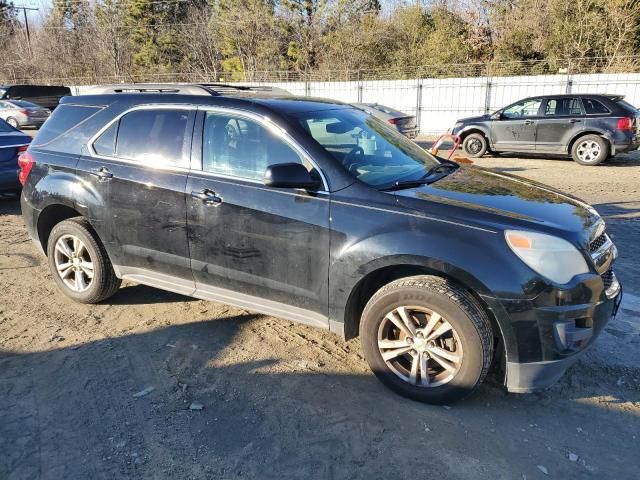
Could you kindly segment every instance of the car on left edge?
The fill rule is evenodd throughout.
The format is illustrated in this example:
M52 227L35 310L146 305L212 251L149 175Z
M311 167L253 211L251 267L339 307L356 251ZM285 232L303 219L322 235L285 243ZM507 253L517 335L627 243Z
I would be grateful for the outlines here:
M20 154L27 150L28 145L31 141L31 137L23 133L0 118L0 193L18 193L21 189L21 184L19 180L19 169L18 158Z

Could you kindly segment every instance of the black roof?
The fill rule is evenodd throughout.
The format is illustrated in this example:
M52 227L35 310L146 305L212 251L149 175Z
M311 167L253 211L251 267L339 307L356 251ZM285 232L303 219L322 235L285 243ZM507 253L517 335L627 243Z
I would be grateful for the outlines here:
M613 101L618 101L623 99L625 95L617 94L608 94L596 93L592 94L586 93L570 93L566 94L556 94L536 95L527 97L527 99L535 99L540 98L544 99L549 98L574 98L578 97L599 98L606 98Z
M111 94L68 96L61 99L60 104L91 105L107 106L117 103L123 108L128 108L135 105L156 104L212 105L232 107L266 113L275 112L284 115L304 112L348 108L355 108L350 105L339 101L328 99L287 95L283 96L276 96L272 94L232 95L228 94L216 96L200 95L189 95L166 93L127 93L126 95L120 94Z

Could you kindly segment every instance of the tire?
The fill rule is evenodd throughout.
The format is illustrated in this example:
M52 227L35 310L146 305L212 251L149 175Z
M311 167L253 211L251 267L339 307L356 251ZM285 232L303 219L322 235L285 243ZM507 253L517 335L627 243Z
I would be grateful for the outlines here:
M462 144L463 150L468 157L478 158L483 156L488 150L488 143L486 138L482 134L478 133L472 133L465 137Z
M394 281L380 289L368 302L361 317L360 332L364 355L371 369L381 382L400 395L426 403L445 404L457 401L469 394L484 380L490 366L493 354L493 332L488 316L477 302L469 293L443 278L432 276L415 276ZM399 326L389 318L393 315L405 325L400 310L404 307L412 307L406 309L407 316L418 331L410 342ZM454 372L443 368L443 352L452 360L446 362ZM427 342L430 336L442 330L442 334ZM407 353L395 355L411 347ZM436 323L428 330L432 320Z
M53 227L48 240L47 251L50 270L57 285L67 296L80 303L97 303L111 297L119 289L121 282L116 276L112 265L102 244L88 222L80 216L62 221ZM79 252L79 255L70 255Z
M594 166L604 161L609 157L610 149L608 142L603 138L597 135L590 134L578 138L572 145L571 154L574 161L582 165L589 166Z
M19 128L19 122L13 117L8 117L6 120L6 122L10 125L15 128Z

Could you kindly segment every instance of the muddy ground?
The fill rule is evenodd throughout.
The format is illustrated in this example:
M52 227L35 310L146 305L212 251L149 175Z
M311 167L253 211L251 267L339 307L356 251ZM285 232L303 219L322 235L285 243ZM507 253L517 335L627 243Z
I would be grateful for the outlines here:
M95 306L76 305L56 290L43 258L25 234L17 200L0 198L0 479L232 479L391 478L440 479L638 478L640 469L640 156L636 152L599 167L581 167L570 161L540 159L486 158L476 163L548 183L588 200L605 216L621 252L617 270L627 292L620 315L606 330L595 347L551 390L531 395L508 395L494 378L469 399L448 408L424 405L398 397L384 388L368 371L357 340L346 343L329 333L219 304L192 299L129 283L107 303Z

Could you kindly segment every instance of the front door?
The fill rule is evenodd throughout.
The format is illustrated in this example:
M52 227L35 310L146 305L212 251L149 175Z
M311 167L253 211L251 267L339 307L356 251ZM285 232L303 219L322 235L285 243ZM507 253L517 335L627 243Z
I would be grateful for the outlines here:
M198 113L191 172L187 184L187 217L191 258L197 296L218 300L318 326L327 327L329 240L329 200L328 193L266 187L262 181L266 166L277 163L298 162L312 169L312 165L296 147L275 128L259 118L233 111L208 110Z
M516 103L506 108L502 111L498 119L491 122L491 129L492 149L498 151L520 151L525 152L535 150L537 125L542 99L531 99Z
M575 135L585 128L585 118L580 98L572 97L560 97L556 98L548 98L543 106L544 115L538 120L537 137L537 150L541 152L558 153L568 153L568 144Z
M90 145L88 154L81 157L78 167L104 200L105 215L102 224L97 227L113 262L123 275L139 279L142 283L155 282L164 275L168 283L177 278L185 280L172 287L167 285L168 289L188 294L194 290L187 243L185 190L188 172L191 137L196 110L158 106L130 111L113 123Z

